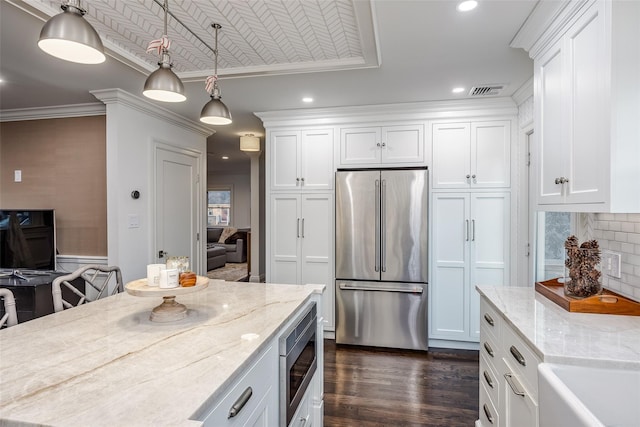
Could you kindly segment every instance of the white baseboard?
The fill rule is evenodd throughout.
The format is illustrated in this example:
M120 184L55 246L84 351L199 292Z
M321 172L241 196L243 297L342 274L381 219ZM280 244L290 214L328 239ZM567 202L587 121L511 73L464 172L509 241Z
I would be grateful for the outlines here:
M479 343L475 342L455 341L435 339L429 339L429 349L434 348L452 349L469 350L479 350Z

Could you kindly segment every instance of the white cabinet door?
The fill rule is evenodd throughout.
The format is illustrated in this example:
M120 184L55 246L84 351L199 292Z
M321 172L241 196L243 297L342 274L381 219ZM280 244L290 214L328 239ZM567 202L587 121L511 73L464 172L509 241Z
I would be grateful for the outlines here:
M505 192L499 193L434 193L432 209L433 216L432 239L432 272L430 307L431 318L429 338L448 340L479 342L480 334L480 300L475 288L476 284L495 285L506 285L509 273L510 194Z
M510 187L510 136L511 130L509 121L495 121L493 122L483 122L471 123L471 187L493 188Z
M301 184L300 188L305 191L314 190L331 190L333 186L334 171L333 162L334 155L333 150L334 131L332 127L328 129L308 130L303 130L301 134L302 149L300 150L301 154L301 167L300 174Z
M471 142L470 123L437 123L432 125L433 157L433 188L465 188L469 186L470 180L470 173L471 151L470 144Z
M510 186L510 171L511 155L510 151L511 133L510 121L487 121L485 122L445 123L433 123L432 128L433 156L433 188L505 188Z
M399 165L407 163L422 163L424 160L424 148L423 125L409 125L405 126L397 126L383 127L381 131L382 150L381 151L381 163L391 165Z
M467 339L467 328L466 323L468 318L467 305L469 282L469 267L470 201L469 194L465 193L446 194L434 194L432 209L433 216L432 239L433 244L432 257L432 281L429 285L431 294L430 301L430 309L431 317L429 338L440 339L456 339L463 340Z
M352 165L373 164L380 163L381 157L381 129L377 127L369 128L351 128L341 129L340 152L340 163L343 165Z
M537 397L532 395L520 382L518 376L514 374L508 369L503 378L504 383L502 386L504 390L504 410L503 425L506 427L538 427L538 406L536 401ZM504 365L508 368L508 364Z
M563 130L565 118L565 108L563 99L564 75L563 70L562 45L561 41L552 46L547 53L535 62L535 76L538 95L534 104L537 128L535 133L538 156L537 157L537 170L538 204L550 204L561 203L563 198L562 185L557 181L563 176L565 159L567 158L567 150L566 137Z
M300 284L324 284L326 289L323 295L323 316L326 321L325 327L334 328L334 303L333 268L334 251L333 236L333 219L334 215L333 202L333 194L307 194L302 196L301 250L302 271Z
M269 281L274 283L297 284L300 278L299 273L301 261L299 253L301 217L300 195L292 194L275 194L271 196L270 253L270 261L271 272Z
M277 131L271 133L270 161L271 183L272 189L289 190L289 191L298 189L300 184L300 170L298 164L301 136L299 131Z
M479 339L480 333L480 304L479 295L475 290L476 285L485 285L502 286L508 284L509 276L510 241L510 193L477 193L471 195L470 282L469 332L470 336Z

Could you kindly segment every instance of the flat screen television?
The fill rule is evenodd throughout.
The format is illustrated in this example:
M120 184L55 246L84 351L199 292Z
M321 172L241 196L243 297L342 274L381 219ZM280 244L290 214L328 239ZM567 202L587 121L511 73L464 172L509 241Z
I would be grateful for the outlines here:
M0 209L0 269L56 271L56 236L55 211L51 209L47 210L11 209Z

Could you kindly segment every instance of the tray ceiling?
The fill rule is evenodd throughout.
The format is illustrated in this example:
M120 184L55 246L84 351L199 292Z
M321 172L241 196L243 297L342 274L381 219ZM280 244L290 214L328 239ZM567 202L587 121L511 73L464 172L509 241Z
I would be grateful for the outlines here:
M169 0L169 11L176 17L168 16L168 36L172 43L170 50L175 72L185 81L202 79L213 73L214 30L210 25L215 22L223 26L218 35L219 63L218 74L227 78L253 75L293 73L375 67L379 65L370 3L366 1L338 0L334 1L284 0L251 1L241 0ZM162 36L164 23L163 0L139 0L135 1L109 0L81 1L81 6L87 10L86 18L100 34L108 54L140 71L149 72L157 68L158 56L145 50L149 42ZM25 8L45 19L61 12L60 1L40 0L8 1Z

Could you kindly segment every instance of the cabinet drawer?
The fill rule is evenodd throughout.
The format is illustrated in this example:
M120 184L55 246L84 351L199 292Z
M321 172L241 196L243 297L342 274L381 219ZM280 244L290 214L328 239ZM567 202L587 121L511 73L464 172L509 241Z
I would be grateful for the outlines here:
M479 419L481 423L482 427L499 427L500 423L499 414L494 403L491 399L489 394L485 386L481 382L479 390Z
M481 324L481 329L480 354L486 357L486 360L496 368L497 364L501 357L501 351L500 342L495 339L491 333L487 331L485 325Z
M484 385L491 399L494 404L499 402L500 390L502 379L497 372L501 372L501 370L497 368L495 364L489 362L484 354L480 354L479 373L479 382Z
M531 349L510 327L503 328L503 359L507 365L506 369L516 375L523 384L525 388L531 392L533 398L537 403L537 369L540 359Z
M482 297L480 307L480 323L484 328L488 332L492 334L496 342L500 342L501 338L501 332L503 325L503 320L501 315Z
M278 360L277 346L273 342L270 346L237 382L234 386L211 411L204 411L203 426L243 426L259 406L270 405L265 399L275 401L274 405L277 409L278 391L277 387L272 386L277 383L277 376L279 367ZM235 404L239 409L236 416L230 417L231 411ZM249 387L252 395L247 399ZM246 402L242 407L242 401Z

